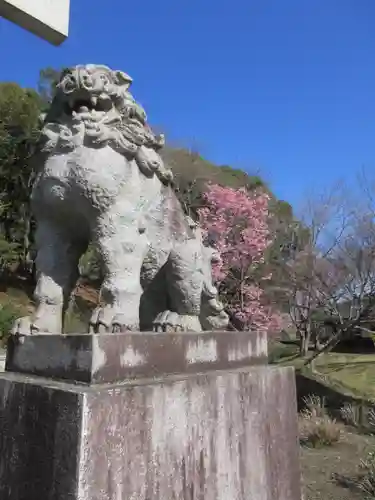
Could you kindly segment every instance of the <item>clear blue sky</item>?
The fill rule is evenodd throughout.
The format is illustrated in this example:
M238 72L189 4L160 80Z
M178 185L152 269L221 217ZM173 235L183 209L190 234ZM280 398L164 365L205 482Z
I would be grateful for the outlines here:
M11 80L26 86L35 86L39 69L48 66L60 67L78 63L103 63L128 72L134 79L133 94L145 107L151 122L163 128L169 137L197 147L205 157L219 164L226 164L252 172L259 169L278 196L298 206L311 186L318 187L344 177L350 180L362 166L375 171L375 0L162 0L158 1L112 0L72 0L70 38L60 48L55 48L5 21L0 19L0 45L2 49L0 80Z

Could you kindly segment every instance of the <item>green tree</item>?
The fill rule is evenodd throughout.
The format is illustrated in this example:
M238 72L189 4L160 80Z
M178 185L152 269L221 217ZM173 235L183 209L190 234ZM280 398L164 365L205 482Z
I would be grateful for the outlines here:
M29 191L30 177L32 168L30 160L35 150L40 128L39 119L42 103L40 97L34 90L24 89L15 83L0 83L0 229L2 241L2 252L11 255L15 252L21 262L25 260L28 251L30 226L29 197ZM8 243L7 252L5 248Z
M43 111L47 110L54 96L55 92L56 85L59 80L59 77L61 70L50 67L46 67L48 68L41 69L39 73L39 78L37 88L40 98L43 104Z

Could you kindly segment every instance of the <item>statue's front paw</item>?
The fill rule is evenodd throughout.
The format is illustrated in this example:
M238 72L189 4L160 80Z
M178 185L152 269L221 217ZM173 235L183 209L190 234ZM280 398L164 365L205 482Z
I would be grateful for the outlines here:
M14 323L11 330L11 335L18 339L19 343L23 343L25 336L30 336L30 335L39 333L39 329L37 325L33 323L31 317L28 316L17 319Z
M139 323L138 318L132 317L128 314L117 312L113 307L100 307L95 309L91 317L89 325L89 333L93 334L100 333L120 333L128 331L139 331Z
M194 315L181 315L175 312L167 310L159 314L158 315L153 323L153 327L154 331L159 332L198 332L202 331L202 329L198 316Z

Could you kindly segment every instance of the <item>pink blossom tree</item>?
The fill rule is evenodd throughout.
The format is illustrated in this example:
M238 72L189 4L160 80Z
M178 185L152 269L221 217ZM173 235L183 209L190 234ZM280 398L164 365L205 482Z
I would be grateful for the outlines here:
M269 196L261 191L249 193L246 189L234 189L213 184L209 184L203 196L206 205L199 210L199 219L202 230L207 242L218 250L221 256L221 261L215 264L213 270L214 278L219 287L220 293L235 326L240 329L257 330L264 330L271 333L281 330L281 317L265 300L261 282L270 278L264 275L261 279L255 277L257 268L264 260L264 254L271 242L268 220L269 214L268 208L269 202Z

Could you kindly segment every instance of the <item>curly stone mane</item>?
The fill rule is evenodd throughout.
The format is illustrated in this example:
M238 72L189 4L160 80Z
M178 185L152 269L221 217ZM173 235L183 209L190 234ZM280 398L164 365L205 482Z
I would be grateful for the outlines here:
M170 169L165 166L162 158L158 152L164 145L164 136L155 134L147 123L147 116L141 105L136 102L129 90L132 80L130 76L120 71L113 71L106 66L89 64L77 66L64 70L56 87L56 94L51 105L51 109L45 118L42 134L41 145L41 151L56 154L72 150L82 144L97 148L109 146L126 157L129 161L134 160L142 173L148 177L157 176L163 184L172 184L173 175Z

